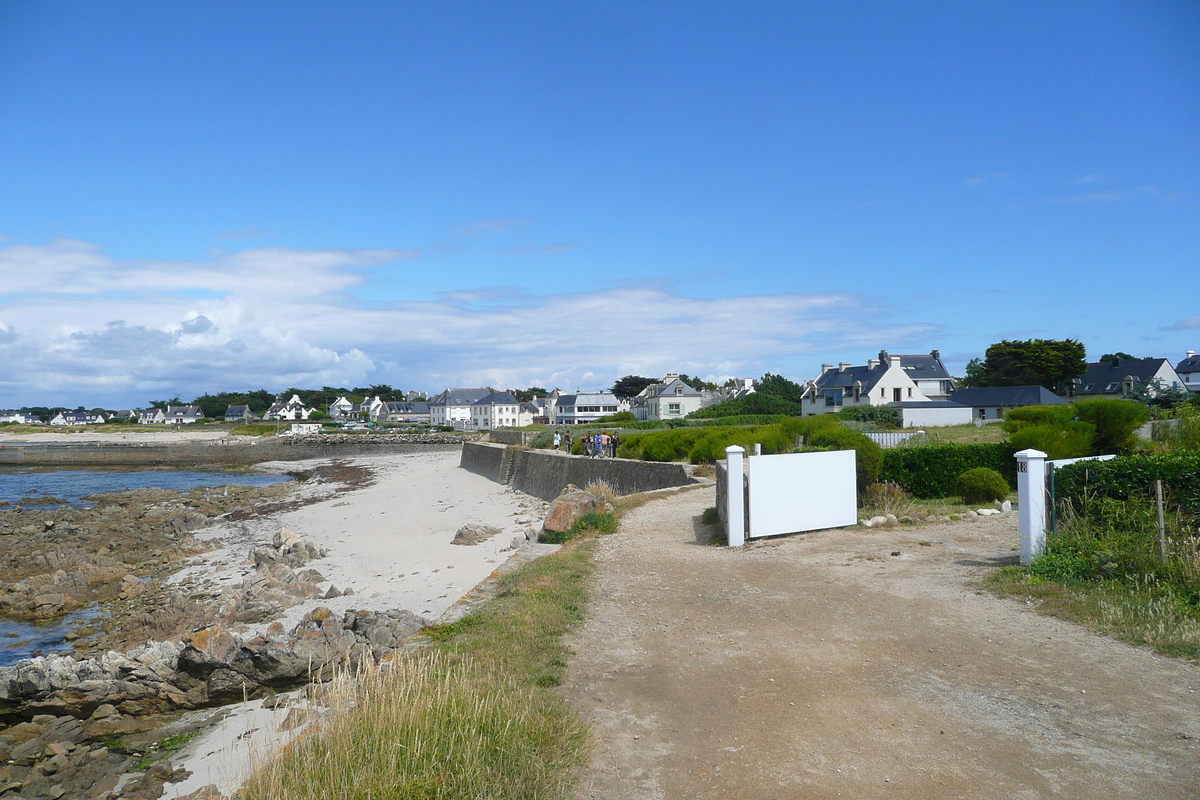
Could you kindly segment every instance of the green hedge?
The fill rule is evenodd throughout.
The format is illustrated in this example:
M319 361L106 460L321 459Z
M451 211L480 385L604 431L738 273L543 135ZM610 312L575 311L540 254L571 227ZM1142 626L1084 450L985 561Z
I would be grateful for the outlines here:
M1128 455L1105 461L1083 461L1056 469L1054 477L1056 501L1070 500L1079 509L1096 497L1125 500L1133 496L1153 496L1154 480L1162 479L1173 503L1193 515L1200 516L1200 454L1195 451L1153 455Z
M749 426L707 426L628 435L623 437L618 456L653 461L689 461L693 463L711 463L725 457L725 448L736 443L752 453L754 443L761 444L764 454L792 453L802 448L796 442L803 436L803 450L856 450L859 489L878 481L884 457L882 449L867 437L842 425L830 415L803 418L787 417L774 424Z
M1008 443L982 443L974 444L949 443L941 444L892 448L883 451L880 480L899 484L906 491L919 498L939 498L957 495L956 483L959 476L970 469L985 467L997 471L1013 486L1016 481L1015 447Z

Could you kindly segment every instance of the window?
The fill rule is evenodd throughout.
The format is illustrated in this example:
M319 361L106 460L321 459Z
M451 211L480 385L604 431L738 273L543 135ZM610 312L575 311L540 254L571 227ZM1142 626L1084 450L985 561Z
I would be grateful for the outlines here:
M680 414L680 403L668 403L667 406L668 410L668 414Z
M913 395L913 391L911 387L907 389L907 396L911 398Z
M901 401L902 396L902 392L901 388L897 387L893 389L893 401L897 402Z
M840 387L835 389L825 389L825 405L828 407L839 406L843 405L843 391Z

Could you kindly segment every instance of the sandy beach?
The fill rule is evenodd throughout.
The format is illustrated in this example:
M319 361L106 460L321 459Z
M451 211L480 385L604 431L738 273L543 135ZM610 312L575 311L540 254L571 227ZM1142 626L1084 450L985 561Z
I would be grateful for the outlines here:
M227 438L242 439L247 437L231 437L230 430L184 426L171 430L128 430L120 431L104 430L103 426L93 426L54 430L50 429L45 432L13 434L0 431L0 446L7 444L69 444L90 443L113 444L155 444L214 441Z
M352 596L307 600L289 609L281 620L285 628L295 625L307 611L324 605L339 614L350 609L405 609L434 622L519 551L554 551L556 546L529 543L515 550L510 545L529 528L540 528L545 503L459 468L459 451L449 451L357 458L351 463L369 468L377 476L371 486L331 495L301 508L250 521L217 526L198 533L198 537L222 537L228 546L205 554L202 562L176 575L176 581L190 576L220 582L238 582L254 569L243 561L249 546L267 543L283 527L326 550L328 555L309 564L327 578L321 588L353 589ZM220 710L226 719L192 741L171 761L194 774L180 783L167 785L165 799L181 797L214 783L226 794L237 788L253 766L292 735L282 729L291 708L267 709L258 700ZM479 545L465 546L450 544L459 528L474 523L499 527L502 533ZM313 466L312 461L262 464L262 469L293 472ZM321 493L320 486L300 490Z

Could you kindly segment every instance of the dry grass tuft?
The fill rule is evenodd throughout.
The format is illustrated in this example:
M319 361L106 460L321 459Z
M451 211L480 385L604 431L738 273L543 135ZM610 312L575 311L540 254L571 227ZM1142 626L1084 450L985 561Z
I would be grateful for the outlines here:
M425 651L396 658L383 667L354 675L343 673L336 681L331 695L334 708L316 730L298 740L253 776L239 796L248 800L296 800L300 798L387 798L391 800L442 798L550 798L562 796L573 780L587 744L586 729L558 695L522 684L499 669L471 658L437 651Z

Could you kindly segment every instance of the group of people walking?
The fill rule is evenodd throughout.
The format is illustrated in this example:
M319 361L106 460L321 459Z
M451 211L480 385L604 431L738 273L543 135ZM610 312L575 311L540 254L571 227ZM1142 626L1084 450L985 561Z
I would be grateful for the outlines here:
M585 434L581 440L581 447L584 455L597 458L602 457L616 457L620 441L619 434L596 433L598 434ZM554 451L558 451L565 441L565 451L570 454L572 446L572 440L569 431L565 436L555 431L553 438Z

